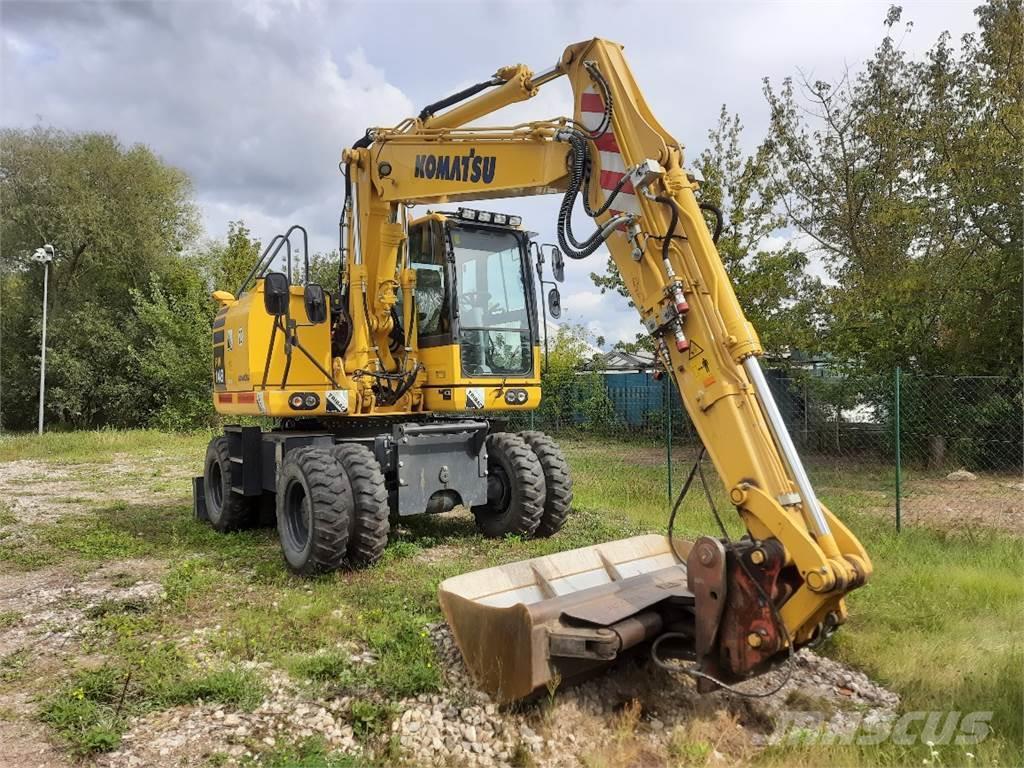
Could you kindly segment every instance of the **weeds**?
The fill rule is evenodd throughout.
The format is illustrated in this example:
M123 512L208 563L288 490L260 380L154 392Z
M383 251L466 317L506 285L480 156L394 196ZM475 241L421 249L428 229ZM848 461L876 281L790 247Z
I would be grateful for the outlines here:
M269 750L263 751L258 756L243 761L242 766L259 765L268 768L295 768L300 765L304 768L368 768L369 764L359 758L353 756L330 752L320 738L316 736L297 741L281 741Z
M171 645L163 644L96 669L79 670L71 679L43 704L39 717L61 736L74 754L81 756L116 749L129 716L191 703L201 699L248 710L260 703L265 692L263 684L252 672L231 666L208 670L197 669Z
M26 673L31 653L30 649L26 648L20 648L0 658L0 683L7 683L15 681L19 679Z
M394 707L389 703L380 703L374 700L356 699L351 702L350 709L350 718L355 736L360 739L365 740L385 732L394 714Z

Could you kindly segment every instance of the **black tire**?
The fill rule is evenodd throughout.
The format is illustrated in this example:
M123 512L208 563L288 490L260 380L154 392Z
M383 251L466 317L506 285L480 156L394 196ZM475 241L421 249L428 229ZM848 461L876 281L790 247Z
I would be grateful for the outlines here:
M344 469L352 490L353 509L349 525L346 564L353 569L367 568L379 560L387 545L390 528L388 495L380 465L372 451L365 446L353 443L336 444L330 451Z
M559 531L564 525L570 513L573 496L573 483L569 465L558 445L550 436L538 431L524 431L519 434L538 458L544 475L546 492L543 512L539 526L533 534L537 537L548 537Z
M491 433L487 438L488 466L488 503L472 508L478 530L485 536L495 538L509 535L532 536L540 524L546 495L543 472L538 458L522 438L512 433Z
M204 494L208 519L213 528L220 532L230 532L250 527L254 524L256 515L252 499L232 491L232 464L230 460L229 441L227 437L221 436L210 441L206 454L204 468Z
M276 513L278 533L285 561L290 570L305 577L336 570L344 564L352 507L352 490L343 468L328 450L305 446L289 452L282 463L276 484Z

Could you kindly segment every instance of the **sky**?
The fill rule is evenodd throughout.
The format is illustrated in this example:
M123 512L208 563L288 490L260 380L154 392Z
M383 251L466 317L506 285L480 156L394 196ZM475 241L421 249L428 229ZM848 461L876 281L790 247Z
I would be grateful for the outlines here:
M543 2L532 0L481 2L328 2L309 0L163 0L159 2L0 2L0 124L6 127L53 126L64 130L113 132L126 144L141 142L191 176L207 237L223 238L229 221L241 219L264 243L294 222L308 227L313 251L334 249L343 181L337 168L340 153L371 126L392 125L431 102L491 75L499 66L523 62L538 72L551 66L568 44L600 36L619 42L658 120L697 157L723 103L744 120L746 145L752 149L767 128L768 112L762 93L762 78L778 82L801 71L814 79L833 80L871 55L883 36L888 0L740 2ZM567 267L562 322L582 323L609 342L632 339L641 327L636 313L618 296L601 295L587 276L605 267L605 251ZM903 21L914 21L901 46L911 55L921 55L945 29L955 38L974 29L973 2L903 0ZM488 201L486 208L523 215L526 227L553 243L559 197ZM572 106L567 84L562 79L545 86L537 97L498 114L498 123L568 114ZM580 219L577 234L589 233Z

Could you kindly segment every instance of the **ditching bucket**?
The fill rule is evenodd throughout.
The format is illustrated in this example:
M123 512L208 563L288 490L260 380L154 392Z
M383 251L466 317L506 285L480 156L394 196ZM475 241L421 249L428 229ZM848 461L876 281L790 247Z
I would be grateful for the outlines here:
M667 600L689 613L694 602L694 594L688 589L687 566L678 562L667 537L653 534L614 541L472 572L444 580L439 587L439 601L466 663L478 684L501 703L523 698L549 684L586 674L614 660L619 653L665 632L662 607ZM676 549L686 558L693 544L676 540Z

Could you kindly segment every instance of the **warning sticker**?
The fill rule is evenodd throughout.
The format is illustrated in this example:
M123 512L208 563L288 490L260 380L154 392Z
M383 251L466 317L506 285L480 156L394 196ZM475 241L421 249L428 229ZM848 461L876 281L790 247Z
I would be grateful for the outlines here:
M349 405L348 400L348 390L330 390L326 392L326 410L330 413L347 413Z
M689 368L694 375L701 377L705 377L705 381L710 378L712 382L714 381L709 360L705 350L698 342L691 338L688 357Z
M484 390L482 387L468 387L466 390L466 409L482 409L485 403Z

